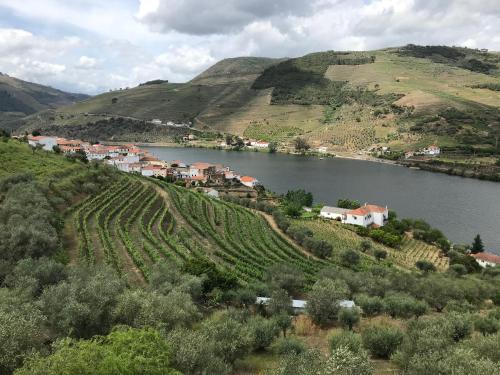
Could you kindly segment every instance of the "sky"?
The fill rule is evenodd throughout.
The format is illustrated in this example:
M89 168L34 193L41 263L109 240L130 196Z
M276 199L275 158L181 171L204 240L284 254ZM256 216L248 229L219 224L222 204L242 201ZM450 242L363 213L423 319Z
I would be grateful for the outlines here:
M500 0L207 0L0 0L0 72L25 80L52 86L66 91L95 94L118 88L131 87L151 79L166 79L172 82L185 82L223 58L242 56L293 57L324 50L367 50L409 44L466 46L500 51Z

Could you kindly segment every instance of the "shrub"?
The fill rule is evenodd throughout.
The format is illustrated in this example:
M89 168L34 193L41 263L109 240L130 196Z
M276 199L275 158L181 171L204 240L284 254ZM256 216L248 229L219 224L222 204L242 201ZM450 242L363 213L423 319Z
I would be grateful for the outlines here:
M374 316L382 313L384 309L384 305L382 297L375 296L371 297L367 295L360 295L355 298L356 303L362 308L363 313L367 316Z
M323 279L317 281L313 286L309 295L309 299L307 305L307 312L315 323L323 326L333 323L337 318L337 314L340 309L339 301L347 297L349 291L347 285L343 281L327 279Z
M266 319L260 316L254 316L248 323L248 327L252 336L253 346L254 350L263 350L270 346L279 333L279 328L276 324L274 320Z
M490 317L476 317L474 321L474 326L475 330L480 332L484 335L496 333L497 332L499 328L499 324L497 320Z
M374 253L375 258L380 261L381 260L386 258L387 256L387 251L383 250L377 249Z
M396 351L401 344L404 336L402 331L396 328L387 326L374 326L364 330L362 334L363 345L373 356L384 359L389 359L392 354Z
M436 268L432 262L425 260L420 260L416 262L415 265L418 269L426 273L436 271Z
M283 337L278 339L274 347L274 352L280 355L286 355L288 354L293 355L297 355L305 351L306 347L302 342L296 339Z
M352 250L345 250L341 255L341 264L347 267L356 266L360 261L360 256L356 251Z
M352 330L353 326L359 323L360 318L358 310L354 308L341 308L338 314L338 319L341 324L345 327L348 327L349 330Z
M332 335L330 339L330 347L332 351L337 349L341 347L345 347L354 353L358 353L363 351L363 344L362 339L360 335L351 331L342 331L342 332Z

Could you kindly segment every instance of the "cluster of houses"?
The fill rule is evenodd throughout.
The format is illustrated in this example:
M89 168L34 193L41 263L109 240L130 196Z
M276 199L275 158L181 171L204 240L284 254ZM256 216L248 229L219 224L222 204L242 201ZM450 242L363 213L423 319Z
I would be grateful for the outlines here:
M178 127L178 128L183 127L190 127L192 126L192 122L184 123L176 123L172 121L168 121L165 123L160 119L152 119L150 122L151 124L159 126Z
M389 215L387 206L384 207L365 203L364 205L356 209L347 209L338 207L324 206L320 212L320 217L328 219L337 220L343 223L357 225L365 227L381 227L387 222Z
M48 151L55 151L57 146L61 152L71 154L79 152L84 153L89 161L96 160L114 166L121 171L129 173L137 173L147 177L162 177L185 181L186 185L193 186L205 185L220 186L230 183L239 183L247 187L253 188L260 183L256 178L249 176L242 176L224 165L201 162L193 163L189 165L179 160L168 162L159 159L145 150L139 148L133 144L119 145L112 145L92 144L78 140L68 140L63 138L48 136L28 136L28 142L33 147L40 147Z
M435 156L440 155L441 151L441 149L436 145L430 145L430 146L420 149L416 151L406 151L405 153L405 157L406 159L411 158L417 156Z

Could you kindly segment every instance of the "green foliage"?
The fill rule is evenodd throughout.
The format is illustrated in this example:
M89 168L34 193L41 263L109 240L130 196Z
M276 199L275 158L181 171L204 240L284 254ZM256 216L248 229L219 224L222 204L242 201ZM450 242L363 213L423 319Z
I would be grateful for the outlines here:
M344 266L349 267L353 267L359 264L360 260L360 256L357 251L351 250L345 250L341 255L341 262Z
M356 209L360 207L362 207L361 206L360 202L356 200L344 199L339 199L337 202L337 206L341 208L350 209Z
M126 287L124 281L117 277L113 271L106 267L101 266L95 269L81 267L71 270L67 279L55 285L51 285L44 290L40 298L40 304L42 311L47 317L47 322L54 331L64 336L70 336L78 338L88 338L94 335L106 333L112 327L112 311L117 302L118 297Z
M500 327L500 324L498 320L491 317L485 317L477 316L474 320L474 327L476 331L480 332L484 335L497 333Z
M237 278L232 274L226 271L224 271L218 268L215 263L203 258L191 258L183 266L183 271L196 276L206 276L203 285L204 292L207 293L216 288L223 290L227 290L235 288L238 284Z
M310 145L304 138L298 137L294 139L294 145L295 151L299 152L303 152L302 153L309 150L311 146Z
M361 308L363 312L366 316L374 316L379 314L384 311L384 303L382 298L378 296L369 296L365 294L355 296L355 301Z
M342 375L369 375L373 374L373 369L365 353L364 352L354 353L344 346L332 351L330 356L326 358L317 350L308 350L298 354L290 354L285 357L277 369L270 371L270 375L308 375L312 374L323 375L335 374Z
M250 333L252 337L252 345L254 350L260 351L268 348L279 334L280 330L275 320L271 319L266 319L262 317L257 315L248 321L248 328Z
M336 350L343 347L348 349L354 353L359 353L364 352L362 339L360 335L351 331L342 331L339 333L337 333L331 336L330 341L330 347L332 351Z
M428 311L428 305L424 302L420 301L409 295L401 293L392 293L384 298L384 303L386 312L393 318L399 317L400 318L409 318L413 316L419 317Z
M387 256L387 251L379 249L378 249L374 251L374 255L377 260L381 260L386 258Z
M339 312L338 313L338 320L341 325L348 328L350 330L352 330L353 326L359 323L360 319L360 315L357 309L353 308L341 308Z
M338 313L340 309L339 301L346 298L348 295L349 291L345 283L346 282L328 279L321 279L314 284L309 294L307 306L307 312L315 323L324 326L328 325L337 320Z
M304 352L306 349L305 345L300 341L294 338L281 337L277 340L273 347L274 352L280 355L298 355Z
M426 273L431 272L435 272L436 270L436 268L433 263L425 260L420 260L416 262L415 265L418 269Z
M471 248L471 253L475 254L477 253L484 252L484 246L481 238L479 234L477 234L474 239Z
M265 277L265 281L272 287L278 289L282 289L288 292L288 294L292 296L295 295L302 290L305 280L304 273L300 270L290 265L286 264L275 264L267 269Z
M389 359L394 352L396 351L403 341L403 332L394 327L386 326L373 326L366 329L362 332L362 337L364 346L373 356L385 359Z
M290 190L285 194L283 198L285 203L295 203L301 206L311 207L313 203L313 197L312 193L308 192L307 193L304 189L301 189L297 190Z
M99 375L128 374L176 375L180 373L170 367L170 349L167 343L158 332L151 329L138 330L130 328L122 328L114 331L107 336L94 338L89 340L74 341L70 339L63 340L57 343L54 348L54 353L47 357L34 356L20 369L15 372L16 375L55 375L76 374L87 375L94 374Z
M288 315L293 312L292 305L292 300L287 291L283 289L276 289L271 292L270 297L271 299L266 307L266 310L271 316L283 314Z

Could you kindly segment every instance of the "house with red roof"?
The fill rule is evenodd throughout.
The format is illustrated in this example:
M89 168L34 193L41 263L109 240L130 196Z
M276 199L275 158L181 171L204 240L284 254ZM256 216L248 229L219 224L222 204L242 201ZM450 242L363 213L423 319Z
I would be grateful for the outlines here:
M384 226L388 219L388 210L387 206L385 207L369 204L365 203L364 205L356 209L346 211L342 218L342 222L348 224L359 225L364 227L375 226Z
M35 147L40 144L44 150L49 151L53 151L53 147L57 145L57 138L55 137L43 136L28 136L28 142L30 146Z
M251 187L253 188L259 184L259 181L256 179L250 176L243 176L239 178L239 180L244 186Z
M498 265L500 265L500 256L497 255L492 253L484 252L480 252L482 253L470 254L471 257L475 258L476 262L482 267L484 268L489 267L494 267Z

